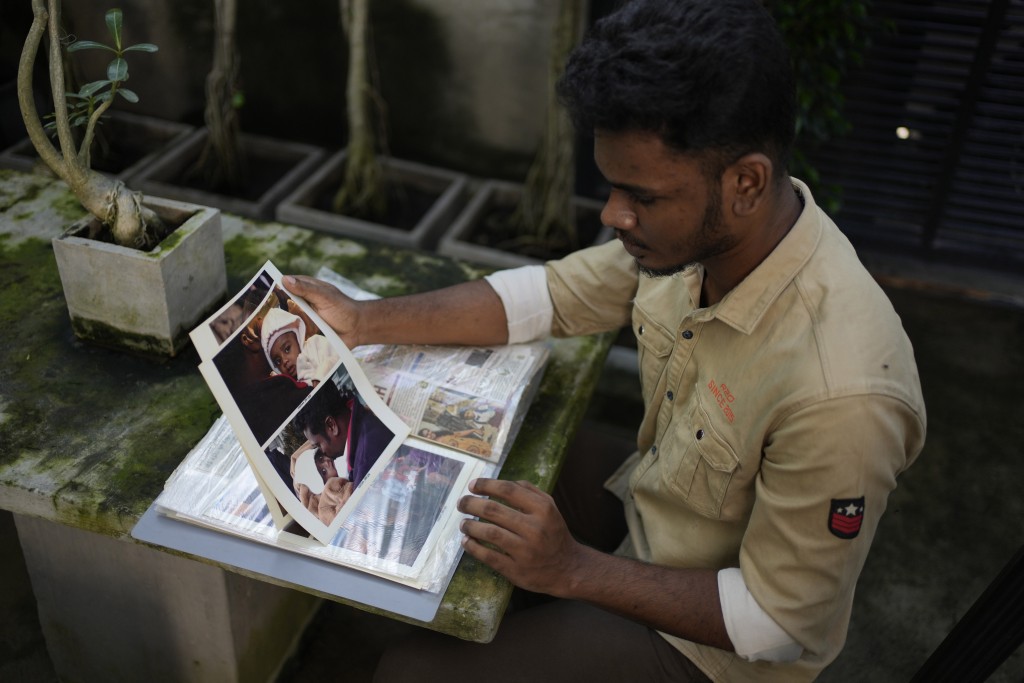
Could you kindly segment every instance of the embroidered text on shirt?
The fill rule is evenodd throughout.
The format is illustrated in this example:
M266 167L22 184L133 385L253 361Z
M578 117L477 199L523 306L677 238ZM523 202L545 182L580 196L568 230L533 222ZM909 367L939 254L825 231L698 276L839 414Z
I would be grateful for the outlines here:
M728 422L732 423L736 419L730 404L735 401L735 397L724 383L718 384L714 379L710 379L707 386L710 390L713 397L722 410Z

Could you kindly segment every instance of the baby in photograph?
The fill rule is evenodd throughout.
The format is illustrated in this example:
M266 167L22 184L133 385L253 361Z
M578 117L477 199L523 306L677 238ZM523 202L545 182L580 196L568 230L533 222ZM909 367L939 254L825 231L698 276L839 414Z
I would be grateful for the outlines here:
M315 386L328 375L339 359L338 355L330 346L325 336L321 334L306 335L306 323L299 316L279 308L273 308L266 315L261 324L261 346L273 370L277 373L289 376L297 381Z
M342 507L351 496L355 485L347 478L339 475L339 468L334 459L318 448L309 448L296 457L295 466L294 483L296 494L303 505L325 525L330 525ZM343 455L341 469L346 472Z

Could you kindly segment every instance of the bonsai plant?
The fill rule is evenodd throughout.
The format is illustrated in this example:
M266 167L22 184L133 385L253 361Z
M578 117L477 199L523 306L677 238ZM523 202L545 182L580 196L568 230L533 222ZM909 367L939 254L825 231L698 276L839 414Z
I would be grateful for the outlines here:
M65 93L65 81L60 38L59 1L32 0L33 20L19 63L18 80L19 103L28 135L42 160L74 193L85 209L98 218L101 225L110 229L114 242L123 246L142 248L152 247L167 234L167 228L155 213L142 205L139 195L127 189L121 182L107 178L91 169L90 154L97 123L118 95L131 102L137 101L139 96L122 85L128 78L128 67L124 55L130 51L156 52L156 45L145 43L122 47L122 16L120 10L110 10L105 17L114 45L110 46L93 41L76 41L67 46L69 52L85 49L108 49L114 56L107 69L107 78L86 84L76 93ZM53 123L61 148L59 153L47 137L32 96L31 77L42 37L48 29L50 37L49 54L49 70L55 110ZM76 151L71 128L80 125L86 126L81 144Z
M130 184L136 173L149 163L164 148L179 142L194 130L193 126L181 122L165 120L130 110L134 104L125 98L131 93L122 88L112 99L113 104L103 115L94 128L90 127L91 143L88 151L91 168ZM17 100L16 78L12 78L10 85L12 111L17 117L16 127L11 127L15 137L0 135L9 141L0 152L0 167L21 171L51 173L40 158L31 140L26 134ZM77 95L83 82L83 68L93 68L99 60L85 60L88 64L83 66L77 55L71 60L65 49L64 72L66 89ZM34 80L37 107L50 98L43 94L50 89L41 87L45 71L37 68ZM87 127L84 123L72 126L75 148L81 148L83 135ZM27 1L23 6L25 13L25 29L32 21L32 6ZM76 33L73 19L69 24L66 12L61 18L68 33ZM73 42L75 52L86 48L90 41ZM52 135L56 130L55 122L51 117L45 128ZM10 27L12 31L24 37L22 25ZM93 42L93 52L100 53L109 51ZM132 46L137 50L156 46ZM91 20L95 13L91 11L87 15ZM20 41L18 45L19 55L22 45Z
M374 126L374 119L381 119L382 100L372 82L370 0L339 0L340 21L348 42L346 101L348 131L347 147L337 153L281 203L277 215L279 220L340 234L387 242L400 246L426 248L433 247L440 232L458 213L467 180L464 175L385 155L378 155L378 148L386 148L383 125Z
M123 15L117 8L107 11L105 18L112 43L108 45L94 41L74 41L67 50L103 49L113 54L104 79L85 84L77 93L66 93L61 44L60 0L32 0L33 18L19 62L18 95L25 128L42 161L66 184L91 216L74 225L54 241L54 249L74 331L80 338L120 348L174 355L187 341L187 331L227 293L219 215L215 210L147 198L127 188L122 181L110 178L90 169L90 152L96 125L118 95L131 103L139 97L123 85L128 79L127 52L156 52L154 44L123 45ZM31 77L44 33L49 35L48 65L59 151L50 143L31 92ZM78 125L86 127L80 146L76 150L71 127ZM175 239L161 242L173 232Z

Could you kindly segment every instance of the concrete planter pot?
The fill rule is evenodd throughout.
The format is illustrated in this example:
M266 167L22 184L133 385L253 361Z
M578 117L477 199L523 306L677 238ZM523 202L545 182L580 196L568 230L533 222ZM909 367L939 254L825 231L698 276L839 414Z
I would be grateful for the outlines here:
M465 175L419 163L387 157L380 157L385 179L395 190L394 198L388 200L404 209L386 222L374 222L336 213L330 209L330 202L342 179L347 151L343 150L332 156L315 172L278 205L277 216L279 221L339 235L381 242L404 248L432 249L442 233L460 211L465 201L467 180Z
M110 142L109 154L94 153L92 168L109 176L118 178L130 186L139 172L169 149L183 142L195 129L189 125L121 111L113 111L104 120L103 128ZM41 162L30 140L26 137L0 153L0 166L31 173Z
M243 133L240 137L241 148L247 159L250 177L244 189L246 194L229 194L214 188L203 187L199 180L190 180L187 175L195 167L209 134L206 127L195 130L181 145L166 151L138 174L132 185L147 194L221 209L222 211L256 219L272 219L278 202L319 164L324 154L321 148L310 145Z
M482 183L465 208L441 239L438 250L441 254L464 260L497 268L508 268L543 263L547 258L522 254L508 249L488 245L479 235L488 230L486 225L487 217L497 212L511 213L522 195L522 186L514 183L488 179ZM611 229L601 225L600 216L603 203L597 200L576 196L573 200L577 215L577 229L582 247L603 243L612 237ZM562 253L549 256L555 258L566 255Z
M187 344L189 331L223 301L227 292L227 281L219 210L170 200L147 197L143 202L164 219L181 225L152 251L146 252L85 238L96 219L91 216L74 224L52 243L74 333L80 339L103 346L150 355L174 356Z

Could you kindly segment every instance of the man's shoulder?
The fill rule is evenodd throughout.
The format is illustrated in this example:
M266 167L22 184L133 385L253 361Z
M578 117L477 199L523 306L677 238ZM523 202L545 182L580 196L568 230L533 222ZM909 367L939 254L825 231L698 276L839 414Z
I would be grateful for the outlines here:
M912 345L888 296L863 265L846 239L834 225L827 226L815 255L794 279L794 288L805 312L823 375L833 391L862 390L904 393L910 388L917 395L918 376Z

